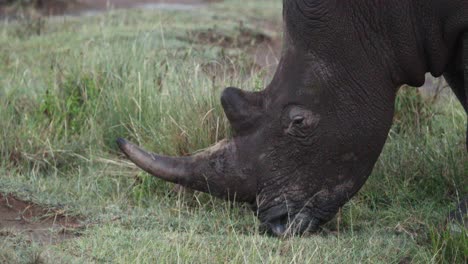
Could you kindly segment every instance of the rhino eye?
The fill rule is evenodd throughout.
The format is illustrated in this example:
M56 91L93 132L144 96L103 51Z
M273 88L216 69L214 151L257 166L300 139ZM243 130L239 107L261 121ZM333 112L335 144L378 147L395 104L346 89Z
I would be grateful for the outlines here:
M317 125L320 119L320 115L314 113L310 110L302 106L298 105L291 105L286 107L283 113L282 124L283 122L283 128L285 133L291 135L298 135L307 134L313 131Z
M293 125L300 126L304 123L305 117L303 116L295 116L294 118L293 116L292 123Z

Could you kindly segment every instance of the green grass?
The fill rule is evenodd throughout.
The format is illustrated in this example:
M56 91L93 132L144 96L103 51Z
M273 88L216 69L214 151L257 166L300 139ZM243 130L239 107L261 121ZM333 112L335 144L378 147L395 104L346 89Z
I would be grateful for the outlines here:
M277 239L258 234L258 221L248 207L217 200L203 194L174 195L171 191L172 185L153 178L135 168L119 153L113 140L124 137L157 152L172 155L183 155L208 146L231 134L219 102L219 95L223 87L236 86L253 90L262 89L266 83L264 70L253 67L248 45L224 48L214 44L185 41L192 32L211 29L229 36L239 36L240 26L277 37L265 24L280 24L281 8L279 1L232 1L197 10L180 12L172 11L119 11L93 17L55 18L31 22L13 21L0 25L0 193L11 193L39 204L61 206L69 215L80 215L87 226L78 238L53 245L30 244L22 234L0 236L0 262L121 262L186 262L209 263L229 262L318 263L394 263L467 262L467 232L456 235L439 228L459 197L468 194L468 159L465 147L466 115L451 94L433 102L423 98L409 88L403 89L397 102L395 122L384 150L373 173L363 189L322 232L314 236Z

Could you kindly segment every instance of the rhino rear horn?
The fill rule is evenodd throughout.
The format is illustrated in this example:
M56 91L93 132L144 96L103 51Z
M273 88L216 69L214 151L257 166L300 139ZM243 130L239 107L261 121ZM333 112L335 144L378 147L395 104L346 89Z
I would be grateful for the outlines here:
M258 123L262 114L262 107L263 101L260 92L249 92L233 87L227 87L223 92L221 96L221 103L225 113L236 135L242 134L247 132L258 124Z

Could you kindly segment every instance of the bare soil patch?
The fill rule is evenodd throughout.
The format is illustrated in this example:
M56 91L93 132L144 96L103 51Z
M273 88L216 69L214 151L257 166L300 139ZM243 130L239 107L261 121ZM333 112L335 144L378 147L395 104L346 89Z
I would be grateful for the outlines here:
M32 8L38 11L43 15L55 16L56 15L79 15L88 12L102 12L111 9L122 9L138 7L146 8L145 6L151 7L149 6L156 4L163 4L167 7L171 5L198 5L215 2L219 2L219 0L133 0L73 0L38 0L27 2L27 4L16 4L15 1L3 2L0 0L0 15L4 16L13 17L15 16L17 12L22 10L22 8Z
M110 7L113 8L129 8L134 7L139 5L159 3L172 4L186 4L190 5L201 4L209 2L217 2L213 0L209 1L205 0L78 0L77 2L90 8L99 9L106 9Z
M281 53L282 42L281 38L272 38L271 41L261 43L248 51L253 57L255 64L266 70L271 77L274 73L279 62L280 57Z
M263 69L255 61L251 59L246 57L236 56L231 57L227 56L220 56L216 61L212 61L206 62L201 64L201 68L205 74L212 78L214 87L218 80L225 82L227 78L239 77L252 75L252 74L260 71ZM241 67L238 65L242 65Z
M21 200L11 195L6 195L0 194L0 237L5 236L14 236L20 234L26 235L33 241L43 244L52 244L60 242L64 240L77 237L77 234L72 231L81 226L78 218L67 216L62 210L55 208L48 208L40 206L31 202Z
M228 35L215 29L211 29L194 31L188 31L186 37L181 37L178 39L191 43L205 45L212 45L219 46L225 48L244 48L254 46L266 42L271 42L271 38L262 32L258 32L248 28L243 27L239 27L235 35Z
M245 50L248 55L252 58L250 62L242 64L248 67L247 71L257 71L263 69L269 73L273 73L278 61L282 41L278 38L274 38L260 31L242 26L238 26L237 32L228 34L215 29L211 29L192 31L187 32L185 36L178 38L180 40L194 44L209 46L217 46L226 49L240 49ZM238 62L239 58L226 58L223 53L218 62L210 62L203 65L204 72L215 75L221 75L226 72L226 67L228 73L237 72L235 65L239 64Z

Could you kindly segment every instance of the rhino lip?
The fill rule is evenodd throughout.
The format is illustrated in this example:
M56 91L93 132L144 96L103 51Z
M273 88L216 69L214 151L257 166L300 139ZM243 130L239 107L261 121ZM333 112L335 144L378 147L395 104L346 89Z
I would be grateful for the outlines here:
M271 218L271 219L262 223L260 227L260 231L269 235L274 236L279 236L277 237L283 236L286 234L288 221L288 214L282 214L275 218Z
M306 216L302 214L291 215L287 213L279 214L275 217L270 218L261 225L261 231L273 236L282 237L300 235L316 232L319 229L320 221L318 218L314 217Z

